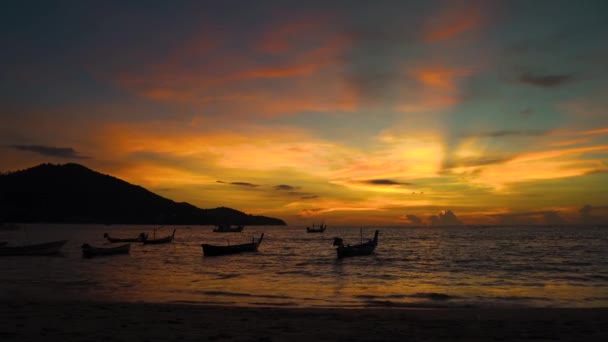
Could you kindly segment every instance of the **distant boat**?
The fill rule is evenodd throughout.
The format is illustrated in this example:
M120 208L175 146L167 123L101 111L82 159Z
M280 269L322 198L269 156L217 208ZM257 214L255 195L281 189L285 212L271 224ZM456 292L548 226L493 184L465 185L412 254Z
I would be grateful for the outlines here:
M142 232L135 238L119 238L111 237L108 233L104 233L104 238L106 238L110 243L129 242L143 242L148 236L147 234Z
M315 224L313 222L312 228L310 227L306 227L307 233L322 233L326 230L327 226L326 224L322 224L317 228L315 228Z
M56 241L38 244L34 244L19 246L4 246L0 247L0 256L37 255L48 255L59 254L61 249L67 242L67 240L60 240Z
M353 256L368 255L372 254L377 246L378 240L379 230L376 230L373 239L366 242L355 245L344 245L343 239L338 237L334 238L333 246L337 246L337 250L336 248L338 258Z
M82 252L84 257L90 258L96 256L114 255L119 254L128 254L130 250L130 244L125 244L120 246L112 247L94 247L86 243L82 245Z
M172 235L167 236L167 237L156 239L148 239L146 235L146 238L142 241L143 243L144 244L160 244L171 243L173 240L175 235L176 229L174 229Z
M0 247L1 247L7 244L8 243L4 241L0 241Z
M259 239L256 242L255 239L250 243L234 245L228 245L224 246L207 244L201 244L202 249L205 256L218 256L223 255L234 254L244 252L256 252L264 237L264 233L262 233Z
M223 233L232 232L241 232L244 228L243 224L235 227L231 227L231 225L227 224L219 224L221 225L217 225L216 228L213 229L213 232L219 232Z

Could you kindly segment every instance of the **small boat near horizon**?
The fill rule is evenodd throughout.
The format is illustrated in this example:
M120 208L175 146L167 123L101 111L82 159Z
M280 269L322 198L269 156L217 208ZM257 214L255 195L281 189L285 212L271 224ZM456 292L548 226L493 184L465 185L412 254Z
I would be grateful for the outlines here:
M327 226L327 225L323 223L317 228L316 229L314 222L311 229L311 227L307 227L306 229L307 233L322 233L326 230Z
M59 254L62 247L66 244L68 240L59 240L45 243L33 244L18 246L4 246L0 247L0 256L23 256L46 255L52 255Z
M6 241L0 241L0 247L4 246L8 243Z
M263 232L257 241L253 237L251 243L240 244L234 245L226 245L226 246L207 244L201 244L203 251L204 256L216 256L234 254L245 252L257 252L258 248L262 241L264 236Z
M130 244L125 244L120 246L112 247L95 247L86 243L81 246L82 252L84 257L91 258L97 256L102 256L122 254L129 254L130 248Z
M118 238L110 236L108 233L104 233L104 238L106 238L110 243L131 242L143 242L148 236L149 235L143 232L142 232L135 238Z
M145 244L162 244L171 243L173 240L175 236L176 229L174 229L172 234L168 236L161 238L155 239L157 238L149 239L148 239L147 235L146 238L142 241L144 245Z
M333 246L336 246L337 256L339 258L355 256L369 255L373 253L378 243L379 230L376 230L374 234L374 238L362 243L354 245L344 245L342 238L336 237L334 239Z
M235 227L233 227L229 224L219 224L211 231L221 233L238 232L242 232L244 228L244 226L243 225L239 225Z

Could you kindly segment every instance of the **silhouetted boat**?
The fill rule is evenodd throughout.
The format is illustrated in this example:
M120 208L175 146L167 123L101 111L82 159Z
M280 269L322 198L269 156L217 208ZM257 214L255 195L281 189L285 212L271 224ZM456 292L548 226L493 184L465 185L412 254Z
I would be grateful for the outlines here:
M355 245L343 245L343 239L338 237L334 238L333 246L337 246L337 250L336 248L338 258L353 256L368 255L372 254L377 246L378 240L379 230L376 230L373 239L369 240L366 242Z
M144 244L161 244L170 243L173 241L175 234L176 229L174 229L172 235L167 236L167 237L156 239L148 239L146 235L146 238L142 241L143 243Z
M60 240L56 241L38 244L34 244L19 246L4 246L0 247L0 256L7 256L30 255L49 255L58 254L63 246L67 243L67 240Z
M147 240L147 234L142 232L135 238L119 238L111 237L108 233L104 233L104 238L106 238L110 243L129 242L143 242L146 238Z
M4 241L0 241L0 247L1 247L7 244L8 243Z
M326 230L327 226L328 225L322 224L317 228L316 229L314 224L313 223L312 228L308 227L306 229L308 234L309 233L322 233Z
M219 232L223 233L230 232L241 232L244 228L243 224L235 227L231 227L231 225L227 224L219 224L221 225L217 225L216 228L213 229L213 232Z
M101 256L121 254L128 254L130 250L130 244L125 244L120 246L112 247L94 247L86 243L82 245L82 252L84 257L90 258L96 256Z
M259 239L256 242L255 239L250 243L234 245L228 245L224 246L207 244L201 244L202 249L205 256L218 256L223 255L234 254L244 252L256 252L264 237L264 233L262 233Z

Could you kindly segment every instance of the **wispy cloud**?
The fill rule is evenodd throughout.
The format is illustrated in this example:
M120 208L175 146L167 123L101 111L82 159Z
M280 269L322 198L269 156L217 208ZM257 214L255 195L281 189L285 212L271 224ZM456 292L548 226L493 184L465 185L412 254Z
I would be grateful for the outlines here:
M258 187L259 185L247 182L226 182L218 180L217 183L227 184L232 185L246 187Z
M423 40L426 42L431 43L449 40L473 29L478 27L481 21L481 16L480 9L475 6L471 6L467 7L455 7L444 10L431 17L428 30L424 33Z
M394 185L398 186L403 185L411 185L411 183L401 182L389 179L373 179L369 180L365 180L357 181L358 183L372 185L377 185L381 186L386 185L392 186Z
M567 222L560 216L559 211L553 210L543 210L541 211L517 212L500 213L494 214L490 214L488 215L497 218L501 224L515 225L516 224L563 224Z
M56 157L68 159L90 159L90 157L81 155L74 149L70 147L59 147L39 145L10 145L9 147L13 148L17 150L37 153L42 155Z
M275 185L274 188L276 190L287 191L291 191L299 189L299 187L297 187L285 184Z
M496 131L478 132L469 132L461 134L462 137L491 137L495 138L502 137L534 137L547 135L551 132L548 130L494 130Z
M522 83L533 86L547 88L551 88L561 86L574 81L575 79L574 75L566 74L537 74L529 72L524 72L519 76L518 80Z

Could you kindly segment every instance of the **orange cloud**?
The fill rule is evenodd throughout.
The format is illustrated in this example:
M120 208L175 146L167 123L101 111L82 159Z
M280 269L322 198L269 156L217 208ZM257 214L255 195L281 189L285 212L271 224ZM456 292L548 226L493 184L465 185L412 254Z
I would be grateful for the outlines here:
M584 135L591 135L604 134L608 134L608 128L602 128L598 129L590 130L583 132Z
M456 79L459 77L466 76L470 74L470 72L466 70L443 68L425 68L425 69L413 71L414 76L418 81L427 86L439 88L452 91L456 89Z
M428 29L423 35L423 40L428 43L448 40L471 30L479 25L481 21L481 14L478 8L472 6L465 8L451 8L440 13L433 17Z
M293 18L293 13L284 13L278 13L277 17L290 19L286 20L278 20L270 24L268 28L255 43L256 48L263 53L278 54L288 52L289 50L301 48L300 45L310 39L311 33L315 33L314 38L319 37L329 24L330 16L326 13L311 13Z
M317 111L336 111L351 110L357 104L356 93L350 90L341 75L331 68L341 65L345 51L351 44L350 37L335 30L326 14L270 23L262 34L254 35L251 49L244 48L238 55L231 50L229 42L235 38L224 32L224 44L205 31L200 35L204 38L187 40L185 44L168 53L165 59L138 69L119 73L115 79L121 87L152 100L177 102L224 115L274 116L308 110ZM199 58L193 58L188 55L193 54Z

